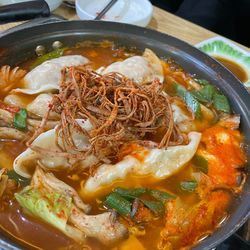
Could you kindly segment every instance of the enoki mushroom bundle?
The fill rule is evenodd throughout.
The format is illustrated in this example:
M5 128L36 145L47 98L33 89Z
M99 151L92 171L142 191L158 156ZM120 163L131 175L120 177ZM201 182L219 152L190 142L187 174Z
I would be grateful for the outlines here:
M111 159L115 157L119 151L121 145L135 143L145 146L150 147L166 148L170 145L175 145L182 144L185 138L179 131L177 127L174 123L173 114L171 107L171 97L161 90L163 86L157 79L146 85L138 85L131 80L120 74L115 72L104 75L100 75L87 66L67 67L62 72L62 76L59 94L54 95L47 114L44 118L39 128L30 140L29 145L39 134L43 132L48 118L49 112L54 111L60 114L61 117L59 126L57 127L58 135L62 140L69 153L63 155L69 158L75 158L82 159L86 154L94 153L98 158L107 157ZM76 146L72 137L72 129L88 137L91 146L80 149ZM76 119L80 119L89 120L93 127L91 130L87 131L79 125ZM158 141L151 140L160 130L163 137ZM37 147L33 150L39 150Z

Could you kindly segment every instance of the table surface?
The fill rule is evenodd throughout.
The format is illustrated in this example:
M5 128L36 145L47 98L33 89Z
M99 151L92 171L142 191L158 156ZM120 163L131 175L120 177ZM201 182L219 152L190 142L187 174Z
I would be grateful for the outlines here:
M156 30L170 35L176 37L189 43L193 45L209 38L216 36L217 34L188 21L176 16L157 7L154 7L152 19L148 26L148 27ZM52 13L65 17L64 18L70 20L75 20L79 19L76 14L74 9L69 8L63 5L62 5ZM20 24L20 22L16 23L11 23L3 25L0 25L0 32ZM250 51L250 49L242 45L238 44L243 48Z

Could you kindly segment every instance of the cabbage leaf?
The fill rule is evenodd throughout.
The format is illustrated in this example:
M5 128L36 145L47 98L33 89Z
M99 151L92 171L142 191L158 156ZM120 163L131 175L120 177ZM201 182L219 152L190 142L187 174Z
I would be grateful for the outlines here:
M24 209L27 213L39 218L48 223L52 225L62 231L65 232L68 219L71 211L72 205L72 198L55 192L51 192L47 190L42 189L34 188L27 186L20 192L15 194L15 198Z

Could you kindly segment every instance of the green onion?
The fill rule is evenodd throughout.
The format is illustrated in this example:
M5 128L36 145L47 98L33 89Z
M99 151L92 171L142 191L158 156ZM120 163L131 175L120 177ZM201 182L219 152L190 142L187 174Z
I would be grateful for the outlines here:
M26 186L30 184L30 179L26 178L23 177L19 175L13 170L8 170L7 173L8 178L11 179L15 180L16 182L20 183L21 186Z
M208 173L208 162L204 157L199 155L195 155L193 158L193 162L197 168L201 171L206 174Z
M199 84L204 86L209 84L209 82L207 80L203 79L194 79L198 84L199 82Z
M180 184L181 189L185 191L192 192L196 189L197 185L197 181L193 180L191 181L182 181Z
M139 200L154 213L158 216L159 215L163 215L165 211L165 207L163 203L159 201L150 201L142 199Z
M14 127L17 129L22 130L26 129L27 125L27 110L23 108L21 108L20 111L16 112L14 116Z
M187 91L183 86L177 83L175 83L175 88L178 95L183 99L185 99L185 95Z
M121 187L116 187L113 192L108 195L105 200L104 203L107 207L114 209L120 214L124 216L130 215L132 217L134 216L133 212L132 205L135 201L141 202L147 207L154 213L158 216L163 214L165 210L165 208L164 204L167 200L175 198L175 196L166 192L158 190L146 188L144 188L126 189ZM142 199L141 196L145 194L151 196L151 197L156 200L150 200Z
M126 216L131 214L131 210L132 206L131 202L130 202L117 193L113 192L114 193L110 193L106 198L103 204L109 208L116 210L120 215Z
M184 100L186 104L192 111L197 119L201 119L202 115L201 112L201 108L200 104L193 95L182 86L181 85L176 83L175 86L177 94Z
M219 111L225 112L226 113L230 113L230 106L227 98L226 97L226 96L219 94L215 94L213 97L213 99L214 107Z
M32 69L46 61L49 60L60 57L61 56L62 56L66 48L60 48L45 54L37 58L35 62L31 65L31 69Z
M162 202L166 202L167 200L175 198L175 196L166 192L158 190L146 188L124 189L126 188L124 188L119 187L114 189L114 192L118 193L118 194L127 199L134 199L139 197L144 194L147 194L151 196L157 200Z
M190 92L187 92L185 96L185 101L187 105L192 111L195 115L195 116L197 119L201 119L202 118L201 109L200 103L194 98Z
M155 198L155 199L164 203L168 200L176 198L177 197L173 195L163 191L150 189L149 192L149 194Z
M230 106L227 97L222 94L219 94L218 90L213 86L209 84L210 83L205 80L199 80L198 83L202 82L203 87L199 90L194 90L190 92L187 90L181 85L177 83L175 83L175 87L177 94L178 95L184 100L186 104L192 111L197 119L201 119L202 114L201 111L201 107L200 102L213 104L216 110L221 111L226 113L230 113Z
M217 91L217 90L214 86L210 85L208 85L204 86L201 90L196 91L192 91L192 93L197 99L198 100L201 102L208 103L212 103L213 101L213 97L215 93L216 95Z
M114 192L117 193L123 197L126 198L130 199L134 199L141 196L143 194L147 193L147 189L145 188L128 189L123 188L119 187L118 187L114 189Z

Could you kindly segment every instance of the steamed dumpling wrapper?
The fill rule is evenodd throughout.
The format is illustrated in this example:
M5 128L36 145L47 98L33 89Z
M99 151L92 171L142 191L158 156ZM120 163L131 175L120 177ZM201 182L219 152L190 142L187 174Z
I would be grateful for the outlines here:
M26 108L29 113L38 117L44 117L46 114L49 108L49 104L53 98L53 94L49 93L44 93L40 94L33 100L29 103L27 105L27 101L17 94L11 94L5 97L4 102L4 103L22 108ZM54 120L60 118L59 114L53 111L50 111L49 118Z
M49 94L43 93L39 95L32 101L32 102L28 104L26 108L28 112L35 115L40 117L44 117L47 113L49 109L49 105L53 97L52 94ZM49 118L52 119L57 119L57 121L60 117L60 115L53 111L51 111L49 115Z
M38 161L45 167L49 169L67 168L71 166L76 162L70 162L66 157L55 154L51 154L41 153L35 151L29 148L23 152L14 160L13 167L16 172L20 175L26 178L30 178L32 171L36 165L37 161ZM63 148L63 144L59 136L57 139L56 131L57 127L53 129L45 132L41 134L33 141L32 145L42 148L46 150L51 150L51 152L62 152L61 148ZM89 143L88 139L85 135L77 133L78 132L73 131L72 138L73 136L74 143L77 148L82 149L88 147ZM95 156L90 155L78 163L83 167L87 167L95 164L97 160ZM85 120L78 119L77 121L80 126L88 131L93 127L88 120L84 121Z
M24 80L24 88L12 90L15 92L19 92L24 93L29 95L36 94L44 92L54 92L59 89L59 85L61 77L61 71L64 67L75 66L86 64L90 61L88 59L80 55L71 55L67 56L64 56L46 61L35 68L25 75Z
M135 83L140 84L151 82L156 79L159 79L162 83L164 79L163 72L163 70L160 59L150 50L146 49L142 56L135 56L128 58L123 61L119 62L115 62L105 68L101 68L97 70L97 72L103 74L103 75L108 73L115 72L119 73L133 80Z
M119 162L113 165L111 164L104 164L99 167L93 176L89 177L86 182L83 191L87 193L94 192L103 187L111 184L116 181L120 179L124 179L130 174L142 176L150 175L157 179L163 179L170 176L180 170L186 163L190 161L196 152L201 138L201 134L196 132L191 132L188 134L189 140L189 144L185 145L174 146L170 146L166 149L144 149L148 152L142 154L143 160L139 160L131 154L126 156Z

